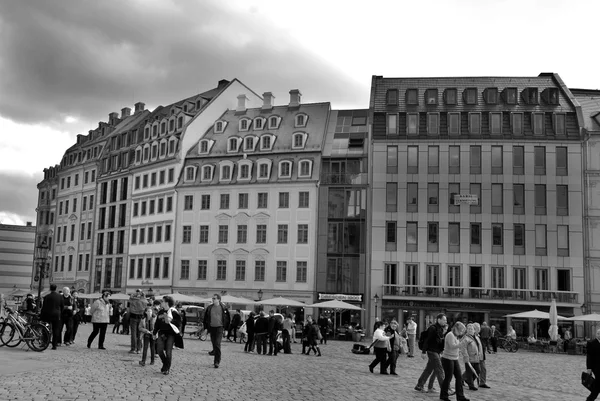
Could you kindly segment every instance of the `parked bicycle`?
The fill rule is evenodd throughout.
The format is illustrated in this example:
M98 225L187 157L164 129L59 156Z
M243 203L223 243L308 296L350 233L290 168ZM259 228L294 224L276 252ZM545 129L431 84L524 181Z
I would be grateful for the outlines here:
M517 352L519 347L517 341L509 337L506 337L500 340L500 347L506 351L512 353Z
M50 331L44 324L38 323L30 323L9 307L5 305L4 308L7 313L6 317L0 328L0 343L9 347L16 347L24 341L30 349L37 352L41 352L48 348L51 336Z

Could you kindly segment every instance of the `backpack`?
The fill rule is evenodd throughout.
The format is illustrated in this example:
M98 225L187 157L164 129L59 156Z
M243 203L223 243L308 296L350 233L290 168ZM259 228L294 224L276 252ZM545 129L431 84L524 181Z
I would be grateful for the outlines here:
M418 342L418 348L421 350L423 350L425 342L427 339L428 334L427 336L428 329L425 330L420 333L420 334Z

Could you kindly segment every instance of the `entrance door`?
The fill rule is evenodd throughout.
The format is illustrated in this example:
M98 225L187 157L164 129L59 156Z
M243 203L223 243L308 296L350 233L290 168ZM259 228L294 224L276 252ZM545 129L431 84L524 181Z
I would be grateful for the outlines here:
M470 272L469 277L470 275L469 286L476 288L481 288L483 283L482 270L482 266L470 266ZM477 297L479 294L479 290L471 288L470 291L470 297L473 298Z

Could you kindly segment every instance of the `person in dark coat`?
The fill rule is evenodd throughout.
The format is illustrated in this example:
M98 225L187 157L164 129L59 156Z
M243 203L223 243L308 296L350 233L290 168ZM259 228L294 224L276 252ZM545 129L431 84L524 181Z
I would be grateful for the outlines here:
M587 345L586 366L588 374L593 373L595 380L594 385L586 401L591 401L596 400L600 392L600 329L596 330L595 338L588 342Z
M162 308L158 314L154 329L154 334L157 335L157 353L162 362L161 372L165 375L169 375L172 364L172 350L176 340L175 338L177 334L181 332L181 317L174 306L174 299L170 296L163 296Z
M72 344L73 330L73 318L76 307L75 303L71 295L69 287L64 287L62 297L63 295L63 307L61 319L62 321L62 326L65 328L64 333L64 338L63 343L66 347Z
M237 330L241 324L241 310L237 309L231 320L231 324L230 324L227 336L227 340L231 341L231 337L233 336L233 342L236 342L237 334Z
M281 325L278 319L274 314L274 310L270 310L269 313L268 336L269 336L269 355L277 356L278 351L277 344L277 335Z
M266 355L267 351L267 338L268 332L269 320L266 316L266 314L263 309L260 313L260 316L256 320L254 324L255 342L256 342L257 354L261 354Z
M64 308L63 296L56 292L57 286L54 284L50 284L50 293L44 297L43 306L41 312L41 320L50 324L51 325L52 339L52 349L57 350L57 345L60 340L62 327L61 318L62 312Z
M253 352L254 350L255 327L255 314L254 312L250 312L249 316L245 323L246 323L247 340L243 350L246 352Z
M230 322L231 320L229 312L226 306L222 303L220 294L214 294L212 298L212 304L205 309L204 320L204 326L208 331L211 337L211 341L213 348L211 355L214 355L214 367L218 368L221 361L221 344L224 328L229 327Z

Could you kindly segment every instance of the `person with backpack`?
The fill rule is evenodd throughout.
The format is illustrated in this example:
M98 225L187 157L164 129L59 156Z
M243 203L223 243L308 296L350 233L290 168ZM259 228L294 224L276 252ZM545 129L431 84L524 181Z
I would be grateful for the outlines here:
M444 348L444 338L447 331L447 319L445 314L441 313L436 316L436 323L429 326L427 330L422 332L420 336L418 345L422 352L422 359L429 361L418 380L415 390L420 392L424 391L423 386L433 372L434 375L429 383L428 392L433 392L437 391L433 386L433 377L437 377L440 388L444 379L444 372L441 361L440 355Z

